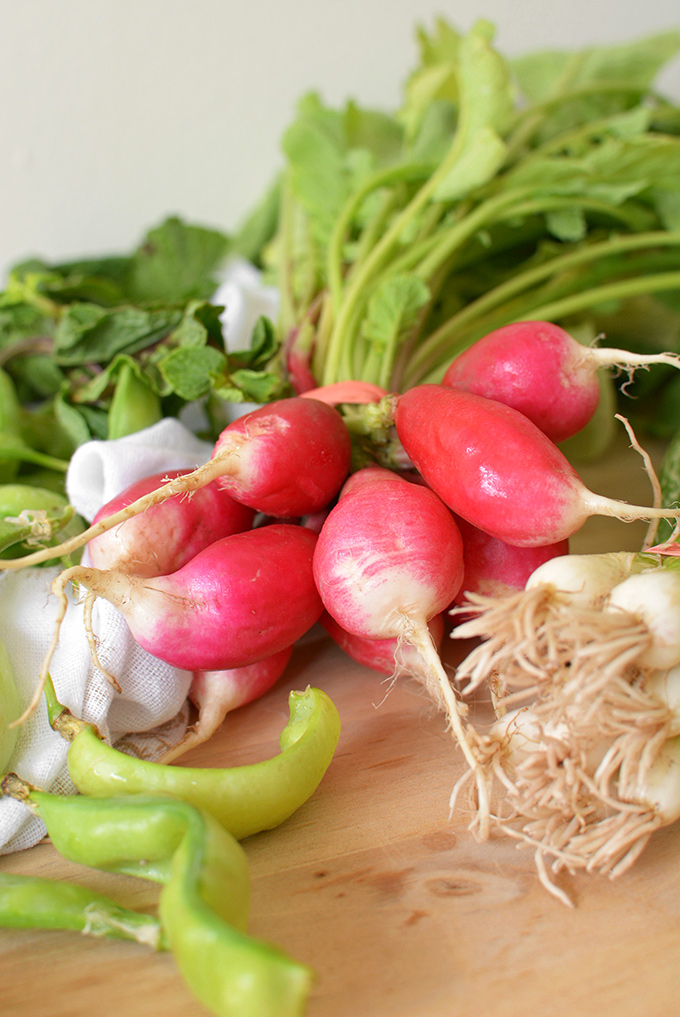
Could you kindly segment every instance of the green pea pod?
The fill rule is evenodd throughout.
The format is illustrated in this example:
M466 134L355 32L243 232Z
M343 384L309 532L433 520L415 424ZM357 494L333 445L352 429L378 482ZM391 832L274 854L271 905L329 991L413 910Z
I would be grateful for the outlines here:
M172 794L208 811L239 840L257 832L276 827L287 819L312 796L331 762L340 735L340 719L332 700L321 690L309 687L303 692L291 692L289 696L289 720L279 738L281 753L257 763L229 768L184 767L139 760L104 743L93 726L75 718L56 701L50 681L45 688L51 725L71 741L67 759L71 780L82 794L93 796L147 793Z
M151 426L162 419L163 413L159 397L142 378L134 362L126 360L119 368L117 380L108 415L108 439L116 439Z
M8 652L6 646L0 640L0 772L4 772L9 764L16 745L19 730L10 726L20 715L22 711L21 705Z
M132 940L156 950L165 949L160 921L152 916L124 908L108 897L91 890L84 886L66 881L0 872L0 927L20 929L36 928L77 931L87 935Z
M248 936L245 930L248 918L250 891L245 853L239 843L210 814L179 799L146 795L100 798L55 795L37 790L11 774L2 779L2 792L25 802L43 820L54 846L67 860L97 868L159 880L159 867L146 865L147 859L166 861L159 900L159 912L163 933L188 986L205 1006L219 1017L302 1017L313 972L274 946Z

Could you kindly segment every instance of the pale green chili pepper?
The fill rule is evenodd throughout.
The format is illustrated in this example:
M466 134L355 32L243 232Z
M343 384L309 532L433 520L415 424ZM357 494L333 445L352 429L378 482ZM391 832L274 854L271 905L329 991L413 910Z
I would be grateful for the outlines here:
M18 736L18 728L10 726L21 715L21 704L8 651L4 643L0 640L0 774L8 767L15 748Z
M307 801L317 788L333 757L340 734L339 715L331 699L321 690L309 687L303 692L291 692L289 696L289 719L279 738L281 753L257 763L227 768L185 767L140 760L105 744L92 725L77 719L56 700L52 683L48 680L45 691L51 726L71 742L67 756L69 773L74 784L81 793L92 796L150 793L172 794L208 811L239 840L257 832L278 826Z
M276 947L246 935L250 892L246 856L240 844L208 813L176 798L142 795L102 798L55 795L37 790L10 773L2 781L2 792L25 802L42 819L55 848L68 860L104 870L134 875L164 883L159 899L159 914L164 935L185 980L198 999L218 1017L302 1017L313 973Z
M165 949L160 921L151 915L124 908L108 897L79 884L41 877L0 872L0 927L20 929L32 928L77 931L85 935L132 940L156 950Z
M65 539L84 530L86 524L76 513L66 497L51 490L26 484L13 483L0 485L0 552L4 557L50 545L57 533L64 531L61 536Z

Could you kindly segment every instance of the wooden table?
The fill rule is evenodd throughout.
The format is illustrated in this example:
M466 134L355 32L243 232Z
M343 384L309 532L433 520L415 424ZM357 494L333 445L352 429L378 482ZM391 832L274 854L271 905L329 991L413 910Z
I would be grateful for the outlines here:
M342 717L343 731L335 759L316 795L281 828L246 840L253 886L252 933L276 942L315 968L318 976L307 1017L586 1017L678 1017L680 1010L680 824L657 833L634 868L617 882L596 875L563 879L577 906L569 910L539 885L531 854L504 837L479 846L467 831L464 809L448 819L448 796L462 764L441 724L413 683L403 680L390 687L323 639L300 647L284 680L263 699L229 717L218 735L182 760L203 765L235 765L276 753L278 733L287 719L287 690L314 683L332 696ZM154 954L136 944L88 939L72 933L0 931L0 1015L9 1017L200 1017L205 1012L184 986L169 955ZM64 862L47 842L28 851L0 859L0 869L82 881L134 908L153 908L158 888L142 881L82 869ZM650 489L637 456L622 444L607 462L581 471L596 491L650 503ZM573 541L573 550L638 548L646 527L593 520ZM446 659L455 664L452 646Z

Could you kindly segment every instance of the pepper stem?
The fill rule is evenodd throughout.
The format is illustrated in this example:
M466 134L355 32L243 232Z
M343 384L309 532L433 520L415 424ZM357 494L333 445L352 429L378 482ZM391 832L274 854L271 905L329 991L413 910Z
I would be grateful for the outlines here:
M74 716L70 710L58 701L51 674L47 671L44 682L44 691L50 727L71 743L85 727L91 727L96 731L93 725Z

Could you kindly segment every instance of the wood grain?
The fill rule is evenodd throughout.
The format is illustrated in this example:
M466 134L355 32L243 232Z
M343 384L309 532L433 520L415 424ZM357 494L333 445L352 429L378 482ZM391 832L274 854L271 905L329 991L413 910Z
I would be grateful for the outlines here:
M411 680L390 683L353 663L324 638L299 646L284 680L262 700L231 715L215 738L181 760L207 766L236 765L275 753L278 734L287 717L287 690L314 684L331 694L344 725L336 757L316 795L281 828L246 840L253 886L252 933L276 942L315 968L318 975L307 1017L521 1017L680 1017L680 824L657 833L634 868L617 882L596 875L561 879L577 904L570 910L548 895L537 879L531 854L504 837L479 846L468 832L465 808L448 817L448 796L462 765L442 724ZM170 956L154 954L133 943L90 940L72 933L0 931L0 1014L7 1017L180 1017L205 1013L184 987ZM77 880L113 896L128 907L154 907L158 888L137 880L86 870L64 862L47 842L21 854L0 858L0 869ZM649 503L651 494L638 457L622 443L607 463L581 471L594 490ZM636 548L644 535L645 526L593 521L573 541L574 550ZM452 645L446 660L455 664Z

